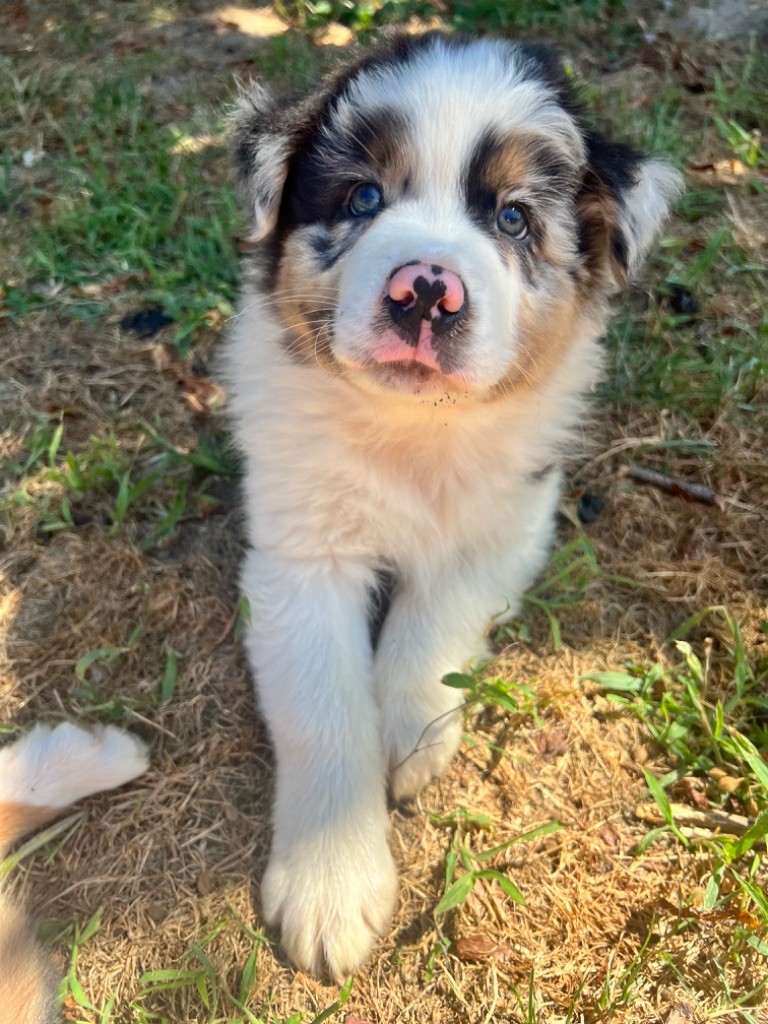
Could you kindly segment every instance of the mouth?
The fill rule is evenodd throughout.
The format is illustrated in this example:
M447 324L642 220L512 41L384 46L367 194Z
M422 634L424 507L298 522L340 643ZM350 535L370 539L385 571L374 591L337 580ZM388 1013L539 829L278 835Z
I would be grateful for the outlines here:
M467 390L467 382L453 374L448 376L439 370L425 365L416 359L409 361L398 360L379 362L368 362L359 368L370 381L381 390L418 398L434 398L436 394L454 396Z

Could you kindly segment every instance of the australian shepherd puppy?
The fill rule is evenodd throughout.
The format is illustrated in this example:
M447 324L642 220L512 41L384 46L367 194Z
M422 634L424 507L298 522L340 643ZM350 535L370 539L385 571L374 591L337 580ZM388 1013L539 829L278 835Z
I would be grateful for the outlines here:
M0 860L14 841L59 815L71 804L94 793L120 786L144 772L148 764L146 750L142 742L130 734L113 727L98 728L90 731L65 722L53 728L38 725L22 738L0 750ZM0 1024L52 1024L59 1019L57 995L58 979L44 952L40 949L27 922L19 909L0 893Z
M587 125L559 62L545 51L504 41L434 34L393 38L298 103L279 104L257 85L244 92L236 119L238 161L256 245L227 354L238 442L245 453L247 522L251 545L241 583L253 617L246 641L277 761L273 844L261 891L265 917L281 927L284 948L299 967L340 977L361 964L392 913L397 876L388 844L387 787L396 801L413 796L448 765L460 741L463 715L455 692L440 680L485 651L489 623L517 611L521 594L548 556L562 477L561 462L601 367L598 343L609 316L609 298L642 262L680 184L676 171L607 139ZM396 580L387 613L376 638L369 621L379 601L382 573Z

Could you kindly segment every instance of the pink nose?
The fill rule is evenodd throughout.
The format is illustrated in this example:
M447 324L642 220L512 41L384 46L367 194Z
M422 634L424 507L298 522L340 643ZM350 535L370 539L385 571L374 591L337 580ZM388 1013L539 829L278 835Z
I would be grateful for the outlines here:
M422 263L411 263L401 267L390 278L388 288L389 298L406 310L417 304L423 308L425 314L435 316L458 313L465 305L465 290L460 277L455 273L439 266Z

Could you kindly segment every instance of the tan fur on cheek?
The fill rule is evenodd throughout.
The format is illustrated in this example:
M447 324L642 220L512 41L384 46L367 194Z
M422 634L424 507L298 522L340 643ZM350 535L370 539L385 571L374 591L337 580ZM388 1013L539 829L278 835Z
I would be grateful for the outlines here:
M275 300L280 320L290 334L284 347L292 359L298 362L319 363L329 370L337 366L330 348L332 316L336 303L338 273L334 270L325 273L319 271L311 254L295 232L287 241L277 275Z
M586 336L594 337L602 332L606 322L606 311L597 305L585 303L580 296L574 283L569 279L561 284L558 296L545 299L524 295L518 311L519 354L512 366L489 394L490 399L507 397L520 390L535 391L544 387L561 363L570 346L579 338Z

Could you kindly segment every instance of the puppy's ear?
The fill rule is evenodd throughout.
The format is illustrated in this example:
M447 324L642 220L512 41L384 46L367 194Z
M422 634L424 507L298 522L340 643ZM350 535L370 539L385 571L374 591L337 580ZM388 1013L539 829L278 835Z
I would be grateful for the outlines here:
M286 105L279 105L268 91L256 82L242 87L232 119L235 136L235 163L240 189L244 196L252 228L250 237L254 242L264 238L276 225L284 186L290 162L296 143L296 122L291 126Z
M673 168L658 160L643 157L627 145L607 142L599 133L590 133L586 138L588 163L581 189L577 197L577 212L580 223L580 246L585 262L591 286L608 292L623 287L643 263L669 211L669 203L683 191L683 177Z

